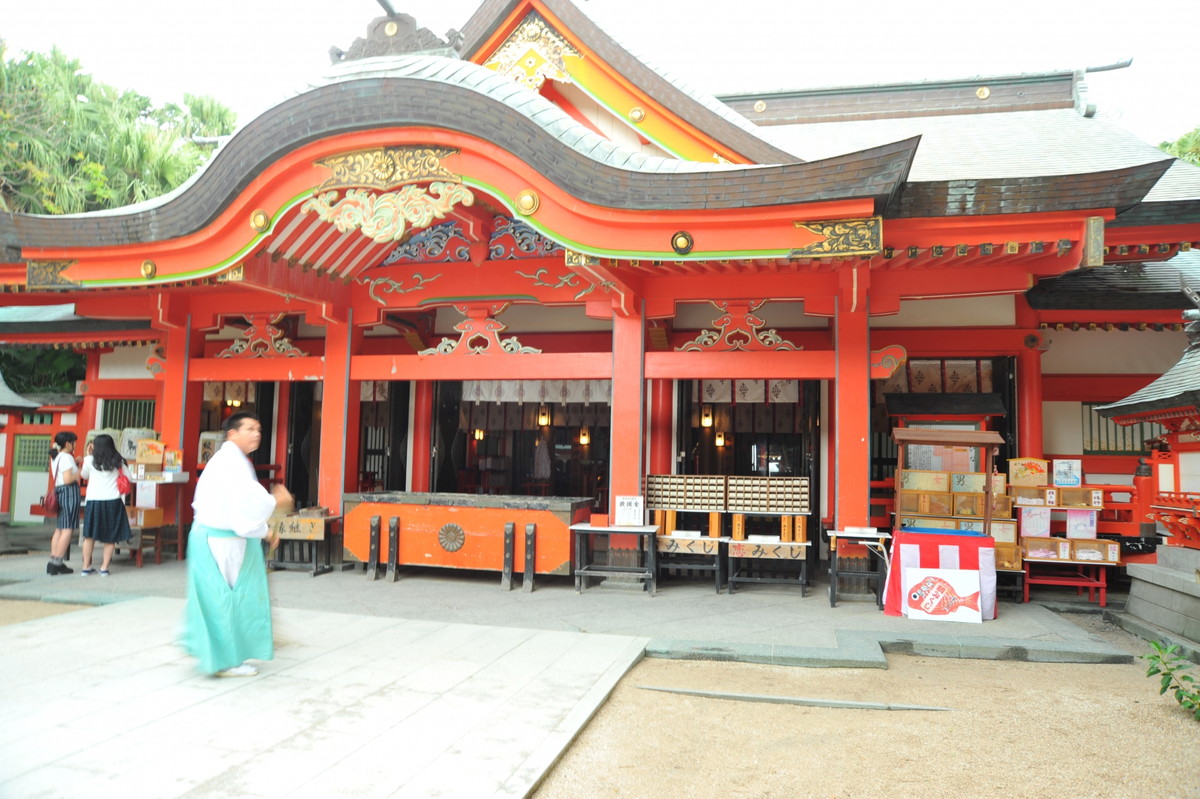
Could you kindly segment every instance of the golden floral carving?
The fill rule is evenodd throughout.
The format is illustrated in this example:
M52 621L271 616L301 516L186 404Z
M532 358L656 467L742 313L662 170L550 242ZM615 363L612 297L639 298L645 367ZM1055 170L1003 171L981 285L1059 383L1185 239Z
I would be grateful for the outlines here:
M61 274L78 262L74 260L60 260L58 261L29 261L27 265L26 286L27 290L70 288L78 288L80 283L66 278Z
M806 222L794 222L796 228L807 230L823 238L807 247L792 250L789 254L790 258L871 255L879 253L882 248L882 218L878 217L869 218Z
M582 57L580 53L576 50L536 12L531 12L483 65L535 91L541 88L546 79L566 83L572 82L566 70L564 56Z
M325 192L307 200L301 207L301 213L314 212L323 221L333 224L340 233L358 228L365 236L378 243L397 241L410 229L422 229L429 226L435 219L444 219L456 205L471 206L475 200L472 192L462 184L446 182L432 182L427 189L416 185L405 186L394 192L379 194L360 189L350 189L339 200L337 191Z
M385 190L408 184L439 179L457 182L461 178L443 166L442 160L460 151L456 149L433 147L386 147L340 154L317 160L317 164L328 168L332 174L316 191L320 193L332 189L359 187Z

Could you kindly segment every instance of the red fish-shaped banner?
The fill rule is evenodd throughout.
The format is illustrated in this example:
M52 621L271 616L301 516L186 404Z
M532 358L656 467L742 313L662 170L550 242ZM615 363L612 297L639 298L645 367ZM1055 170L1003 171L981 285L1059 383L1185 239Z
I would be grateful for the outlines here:
M980 607L979 602L980 593L976 592L965 597L958 595L949 582L939 577L927 576L911 590L908 603L910 608L919 610L929 615L947 615L963 607L978 611Z

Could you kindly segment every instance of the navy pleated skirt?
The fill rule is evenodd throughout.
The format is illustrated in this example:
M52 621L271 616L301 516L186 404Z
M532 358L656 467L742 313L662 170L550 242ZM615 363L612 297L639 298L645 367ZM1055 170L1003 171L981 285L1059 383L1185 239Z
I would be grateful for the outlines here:
M85 539L92 538L99 542L107 544L124 542L131 538L131 531L128 521L125 503L121 498L110 500L94 500L86 502L82 535Z

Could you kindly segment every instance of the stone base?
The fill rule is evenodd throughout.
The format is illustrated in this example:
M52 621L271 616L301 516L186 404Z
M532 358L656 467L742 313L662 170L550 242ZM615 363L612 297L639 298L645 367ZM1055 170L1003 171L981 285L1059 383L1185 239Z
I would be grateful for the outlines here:
M1200 610L1200 551L1178 547L1158 547L1158 564L1129 564L1126 569L1131 580L1129 598L1124 614L1114 614L1114 621L1132 632L1147 638L1163 638L1190 652L1184 655L1195 662L1200 655ZM1145 628L1144 632L1134 628L1140 625ZM1128 617L1123 621L1118 616Z

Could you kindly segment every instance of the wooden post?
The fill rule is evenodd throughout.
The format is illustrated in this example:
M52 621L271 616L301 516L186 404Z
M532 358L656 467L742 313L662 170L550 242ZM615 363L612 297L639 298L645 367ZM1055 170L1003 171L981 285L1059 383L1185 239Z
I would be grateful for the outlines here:
M381 517L377 516L372 516L369 525L369 552L367 564L367 576L369 580L374 580L378 579L378 573L380 549L381 521Z
M715 538L721 536L722 528L721 512L709 512L709 536Z
M526 523L524 548L525 554L525 564L522 588L523 592L529 593L533 591L536 562L536 523Z
M387 561L387 579L391 582L396 582L398 578L399 526L399 517L393 516L389 518L389 547Z
M501 589L507 591L511 590L514 565L515 527L515 522L506 522L504 526L501 584Z

